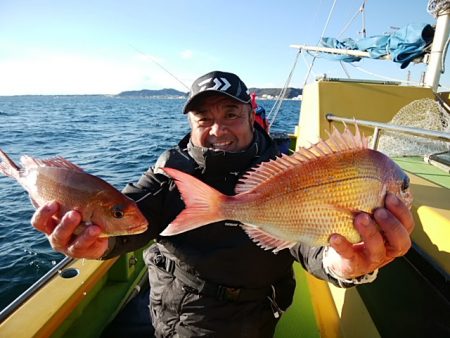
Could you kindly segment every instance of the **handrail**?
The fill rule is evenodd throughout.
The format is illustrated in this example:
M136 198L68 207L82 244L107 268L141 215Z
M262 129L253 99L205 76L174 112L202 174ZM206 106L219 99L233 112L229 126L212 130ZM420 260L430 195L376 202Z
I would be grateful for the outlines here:
M374 131L372 147L374 150L378 144L379 134L380 130L398 131L399 132L435 139L446 142L450 142L450 133L446 132L410 127L402 126L379 122L363 120L341 117L340 117L330 113L326 114L326 118L329 122L333 121L359 125L374 128Z
M12 302L0 312L0 323L4 321L7 317L29 298L46 283L57 274L65 267L73 261L74 259L70 257L65 257L44 275L26 290Z

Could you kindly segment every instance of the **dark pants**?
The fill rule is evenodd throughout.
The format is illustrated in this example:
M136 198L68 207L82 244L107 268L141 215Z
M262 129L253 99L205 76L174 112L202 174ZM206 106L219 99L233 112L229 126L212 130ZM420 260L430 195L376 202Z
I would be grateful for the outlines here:
M160 254L158 250L153 248L145 252L145 260L149 268L150 290L150 313L155 332L155 336L159 338L166 337L175 337L186 338L190 337L239 338L272 338L278 319L276 319L268 297L253 301L238 302L220 299L195 292L192 288L188 287L161 266L159 257L154 257Z
M150 320L149 311L149 292L148 283L142 286L142 290L128 303L102 333L100 338L116 338L120 337L133 338L154 338L154 329Z

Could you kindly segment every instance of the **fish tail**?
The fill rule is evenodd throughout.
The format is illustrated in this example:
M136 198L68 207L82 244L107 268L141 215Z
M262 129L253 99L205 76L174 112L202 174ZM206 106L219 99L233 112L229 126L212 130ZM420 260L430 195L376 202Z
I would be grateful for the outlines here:
M0 149L0 160L1 158L0 167L0 172L7 176L14 177L12 178L18 179L19 175L20 169L8 155Z
M221 206L229 197L223 194L211 187L190 175L172 168L162 168L162 170L175 180L177 187L181 194L186 207L166 228L160 235L167 236L175 235L198 228L204 225L225 219L221 210Z

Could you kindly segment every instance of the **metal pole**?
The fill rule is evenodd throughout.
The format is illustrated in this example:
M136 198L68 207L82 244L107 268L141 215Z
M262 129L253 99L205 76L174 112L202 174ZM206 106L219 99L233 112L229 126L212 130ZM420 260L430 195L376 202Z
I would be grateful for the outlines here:
M443 51L449 35L450 27L450 10L446 10L438 15L436 23L436 27L431 51L428 65L424 81L426 86L431 87L434 92L436 92L439 84L439 81L442 68L442 57Z
M423 129L396 125L378 122L348 118L343 117L339 117L330 113L326 115L327 121L337 121L346 123L351 124L355 124L385 130L395 131L430 138L437 139L441 141L450 142L450 133L448 132L439 131Z
M357 57L364 57L369 58L370 56L369 52L354 50L341 49L337 48L323 47L315 46L303 45L299 44L301 45L290 45L291 48L295 48L297 49L311 51L320 52L324 52L334 54L345 55L349 55Z
M73 258L68 257L64 257L61 261L50 270L30 287L0 312L0 322L2 322L23 303L37 291L40 287L46 283L58 273L66 266L73 261Z
M377 150L379 141L380 133L380 128L376 127L375 127L373 136L372 137L372 142L371 149Z

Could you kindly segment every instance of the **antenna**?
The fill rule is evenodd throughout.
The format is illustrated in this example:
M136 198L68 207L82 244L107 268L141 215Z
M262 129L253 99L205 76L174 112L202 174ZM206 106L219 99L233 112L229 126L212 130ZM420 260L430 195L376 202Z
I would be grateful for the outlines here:
M361 6L359 11L361 12L362 22L362 29L360 33L361 33L363 38L366 38L366 28L365 11L365 6L366 0L364 0L364 1Z

